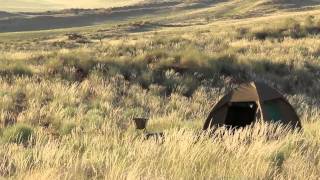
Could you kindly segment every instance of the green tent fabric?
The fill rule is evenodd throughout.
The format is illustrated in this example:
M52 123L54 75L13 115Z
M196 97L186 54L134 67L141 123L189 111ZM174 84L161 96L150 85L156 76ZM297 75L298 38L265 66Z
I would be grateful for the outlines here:
M269 119L273 122L277 122L282 120L280 119L283 119L282 112L281 114L281 110L278 105L278 104L273 101L268 101L270 102L265 102L265 109L266 113L269 115Z

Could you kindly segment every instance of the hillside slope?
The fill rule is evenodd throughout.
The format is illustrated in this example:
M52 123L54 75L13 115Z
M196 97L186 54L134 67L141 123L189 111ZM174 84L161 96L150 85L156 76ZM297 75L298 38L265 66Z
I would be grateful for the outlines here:
M69 0L9 0L11 1L5 0L0 0L0 11L21 12L37 12L53 10L57 10L75 8L104 8L119 7L131 5L139 3L143 1L144 0L119 0L121 1L113 0L75 0L77 1Z
M163 23L179 23L200 21L204 19L211 20L209 19L215 20L223 18L236 19L242 18L264 16L272 13L285 11L302 10L307 8L316 9L320 2L317 0L298 1L290 0L230 0L232 1L219 0L211 1L202 0L191 2L179 1L149 1L135 5L106 9L76 9L56 11L19 13L21 16L8 16L4 19L0 17L0 32L30 31L78 27L95 25L100 24L116 23L129 21L142 20L146 20L156 22L160 21Z

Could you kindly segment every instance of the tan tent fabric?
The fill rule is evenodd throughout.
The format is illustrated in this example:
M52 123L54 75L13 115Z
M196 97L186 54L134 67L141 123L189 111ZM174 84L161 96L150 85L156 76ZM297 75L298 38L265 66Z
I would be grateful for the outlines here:
M251 84L244 84L236 89L236 91L233 91L230 101L233 102L242 102L255 101L259 101L259 96L257 91L254 85L255 84L249 83Z
M226 125L237 126L245 126L246 124L250 124L260 118L265 121L270 122L275 122L293 126L294 127L302 127L298 116L293 108L285 98L276 90L263 83L259 82L252 82L250 83L242 84L237 88L233 90L222 98L215 106L209 115L204 125L203 130L210 129L214 126Z

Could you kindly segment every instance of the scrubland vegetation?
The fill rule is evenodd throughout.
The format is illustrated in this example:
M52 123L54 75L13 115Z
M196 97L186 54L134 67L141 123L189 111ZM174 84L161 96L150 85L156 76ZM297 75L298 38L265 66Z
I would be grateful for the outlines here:
M205 24L175 28L171 27L144 32L136 32L111 36L100 30L81 31L79 36L72 38L64 32L52 32L52 36L45 36L39 32L20 34L0 34L0 118L1 124L0 177L16 179L212 179L320 179L320 116L319 112L320 72L320 25L316 10L309 13L277 15L253 19L210 21ZM298 132L272 124L258 124L232 133L223 129L213 138L200 130L213 105L229 90L239 83L254 80L264 81L284 93L301 118L303 130ZM165 133L165 139L156 139L144 140L141 132L135 130L131 119L134 117L149 117L148 130ZM142 28L149 23L142 23Z

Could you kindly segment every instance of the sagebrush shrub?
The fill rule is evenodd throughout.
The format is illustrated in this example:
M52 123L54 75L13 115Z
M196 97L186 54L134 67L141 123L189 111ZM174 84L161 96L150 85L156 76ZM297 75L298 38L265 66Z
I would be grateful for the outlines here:
M27 125L21 124L17 124L10 127L6 128L3 132L2 138L4 142L11 143L16 143L20 144L20 143L24 144L31 140L31 139L33 135L33 128Z

